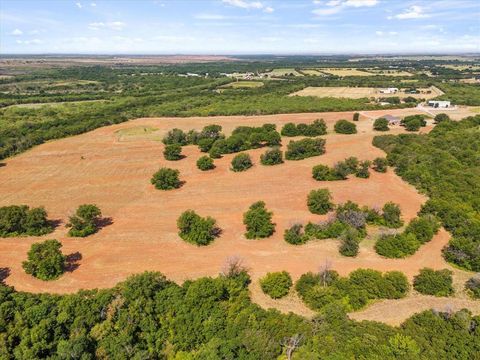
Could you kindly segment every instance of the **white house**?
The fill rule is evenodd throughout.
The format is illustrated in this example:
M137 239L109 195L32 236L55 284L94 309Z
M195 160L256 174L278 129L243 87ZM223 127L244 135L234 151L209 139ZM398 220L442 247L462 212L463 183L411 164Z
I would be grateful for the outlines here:
M435 108L448 108L452 106L450 101L441 101L429 100L427 105Z
M388 88L384 89L379 89L380 93L385 94L394 94L398 92L400 90L397 88Z

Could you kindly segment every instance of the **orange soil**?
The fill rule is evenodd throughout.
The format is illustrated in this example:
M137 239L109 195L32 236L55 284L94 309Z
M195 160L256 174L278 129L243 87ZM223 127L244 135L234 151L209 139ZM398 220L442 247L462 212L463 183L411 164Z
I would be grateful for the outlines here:
M215 161L217 167L213 171L201 172L194 164L201 154L196 146L183 147L186 158L176 162L165 161L162 155L163 144L146 136L118 136L117 130L141 126L157 127L156 138L174 127L186 130L214 123L222 125L226 134L239 125L260 125L267 122L276 123L279 128L286 122L308 122L324 117L331 132L335 120L343 118L351 119L352 113L309 113L262 116L244 116L199 118L159 118L139 119L103 128L84 134L43 144L25 153L5 161L6 166L0 168L0 205L23 204L45 207L52 219L64 221L52 234L39 238L31 237L0 239L0 266L10 267L11 273L6 282L23 291L69 293L82 289L111 287L131 274L156 269L175 281L218 274L227 257L240 256L250 269L253 279L257 279L269 271L288 270L295 279L307 271L316 271L326 259L342 276L359 267L383 270L401 270L411 277L422 267L443 268L447 266L441 255L441 249L448 241L449 235L443 231L411 257L401 260L386 260L376 254L371 244L362 244L358 258L347 258L339 255L337 240L313 241L303 246L291 246L283 240L283 230L297 222L317 221L327 217L310 214L305 203L309 190L326 187L331 190L335 204L351 200L363 205L381 207L387 200L400 204L405 222L414 217L426 199L390 170L384 175L372 171L369 179L352 178L346 181L318 182L311 178L311 167L321 163L331 165L349 156L356 156L362 160L385 155L382 151L372 146L372 121L363 116L357 124L359 133L355 135L327 134L326 155L298 161L287 161L281 165L270 167L259 165L259 157L266 149L250 150L255 166L242 174L228 170L232 154ZM55 281L45 282L26 275L21 266L32 243L54 237L62 242L64 254L80 252L82 256L78 268ZM183 211L192 208L202 216L213 216L223 230L222 236L206 247L197 247L184 242L177 235L176 220ZM64 225L77 206L86 203L96 203L105 215L114 222L89 238L70 238ZM256 200L263 200L274 213L273 221L277 224L276 233L268 239L248 240L243 237L242 215ZM158 191L150 183L151 175L161 166L177 168L186 182L182 188L171 191ZM417 113L415 109L363 112L374 118L386 113L405 114ZM397 127L389 133L400 133L404 129ZM284 137L283 145L290 141Z

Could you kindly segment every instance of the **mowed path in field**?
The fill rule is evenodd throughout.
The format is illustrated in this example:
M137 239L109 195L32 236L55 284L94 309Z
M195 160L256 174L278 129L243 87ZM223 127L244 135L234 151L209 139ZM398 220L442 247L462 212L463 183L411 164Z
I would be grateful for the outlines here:
M401 260L385 260L374 252L372 241L362 244L359 256L353 259L339 256L337 240L314 241L302 246L291 246L282 239L284 230L297 222L318 221L327 217L310 214L306 205L307 194L313 189L330 188L335 204L350 200L373 207L381 207L387 200L400 204L405 222L413 218L426 198L389 170L386 174L372 172L369 179L352 178L346 181L318 182L311 178L311 167L318 164L331 165L352 155L364 160L386 155L372 145L372 120L362 117L357 124L359 133L355 135L332 134L335 120L353 118L350 113L289 114L285 115L138 119L117 125L101 128L88 133L43 144L25 153L5 161L6 166L0 167L0 205L24 204L45 207L50 217L64 222L53 233L43 237L0 238L0 267L8 267L11 273L5 281L22 291L68 293L83 289L112 287L130 275L148 270L155 270L178 282L203 276L213 276L219 273L227 258L238 255L247 265L254 280L271 271L288 270L295 279L307 271L317 271L325 261L329 261L334 269L344 276L356 268L371 268L381 270L401 270L411 278L422 267L444 268L448 266L441 256L441 249L448 241L448 234L443 231L411 257ZM213 123L222 125L224 133L229 134L236 126L275 123L279 129L287 122L311 122L319 117L326 120L329 130L325 155L298 161L287 161L281 165L270 167L259 165L259 157L266 149L249 150L255 164L253 168L241 174L229 170L232 154L215 161L216 170L203 173L196 168L195 162L202 154L195 145L182 148L186 158L175 162L166 161L162 156L163 144L156 140L175 127L185 130L198 129ZM82 255L78 268L55 281L45 282L26 275L21 266L32 243L52 238L61 240L65 255L78 252ZM176 220L185 209L193 209L201 215L214 217L224 232L208 247L197 247L184 242L177 235ZM113 223L89 238L70 238L64 225L77 207L85 203L95 203L101 208L104 216L112 218ZM244 238L243 214L254 201L263 200L274 215L276 233L268 239L248 240ZM152 175L161 165L179 169L185 184L182 188L171 191L158 191L149 183ZM155 132L122 137L117 131L145 126L159 129ZM266 307L271 305L254 281L252 289L253 299ZM363 112L374 118L386 113L409 114L417 112L413 109ZM280 306L284 310L306 311L302 306ZM404 132L398 126L389 133ZM291 139L283 138L283 149Z

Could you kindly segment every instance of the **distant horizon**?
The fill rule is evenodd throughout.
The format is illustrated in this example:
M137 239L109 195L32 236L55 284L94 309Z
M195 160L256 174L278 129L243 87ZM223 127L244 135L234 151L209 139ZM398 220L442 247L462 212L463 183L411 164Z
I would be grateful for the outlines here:
M0 5L0 54L82 54L91 55L124 54L163 55L171 54L194 55L198 54L261 55L328 55L439 54L480 53L480 1L474 0L246 0L190 0L177 1L155 0L122 1L102 0L1 0Z

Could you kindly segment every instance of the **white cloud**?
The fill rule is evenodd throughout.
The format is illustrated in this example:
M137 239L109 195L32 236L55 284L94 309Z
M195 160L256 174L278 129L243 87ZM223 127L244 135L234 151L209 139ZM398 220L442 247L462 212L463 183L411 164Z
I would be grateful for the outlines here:
M15 36L19 36L23 34L23 30L22 32L21 30L17 28L11 32L11 35Z
M34 39L30 40L16 40L17 45L18 44L25 45L37 45L42 43L44 42L39 39Z
M374 33L378 36L380 36L389 35L394 36L398 34L398 32L394 31L385 32L380 30L378 31L377 31Z
M75 5L80 9L83 7L81 3L80 2L76 2Z
M267 13L271 13L275 10L273 8L269 6L265 6L262 2L258 1L236 0L222 0L223 3L236 7L242 8L245 9L255 9L262 10Z
M94 2L93 2L89 5L92 7L96 7L98 5Z
M407 9L402 13L393 16L389 16L388 19L396 18L401 20L406 19L411 19L426 18L431 16L429 15L424 13L424 11L422 7L415 5Z
M278 37L261 37L260 40L266 42L276 42L282 40Z
M347 8L351 8L370 7L377 5L379 2L379 0L330 0L325 3L326 7L322 8L313 9L312 13L319 16L332 15L338 13ZM321 2L313 2L318 5L324 4Z
M376 35L381 36L383 36L384 32L383 34L383 31L376 31L376 33L375 31Z
M88 27L89 29L94 30L107 29L119 31L123 30L123 28L127 25L124 23L119 21L116 21L112 22L105 22L107 23L101 22L94 22L89 24Z
M224 20L228 18L229 17L219 14L213 14L205 13L202 13L194 15L194 18L201 20Z

